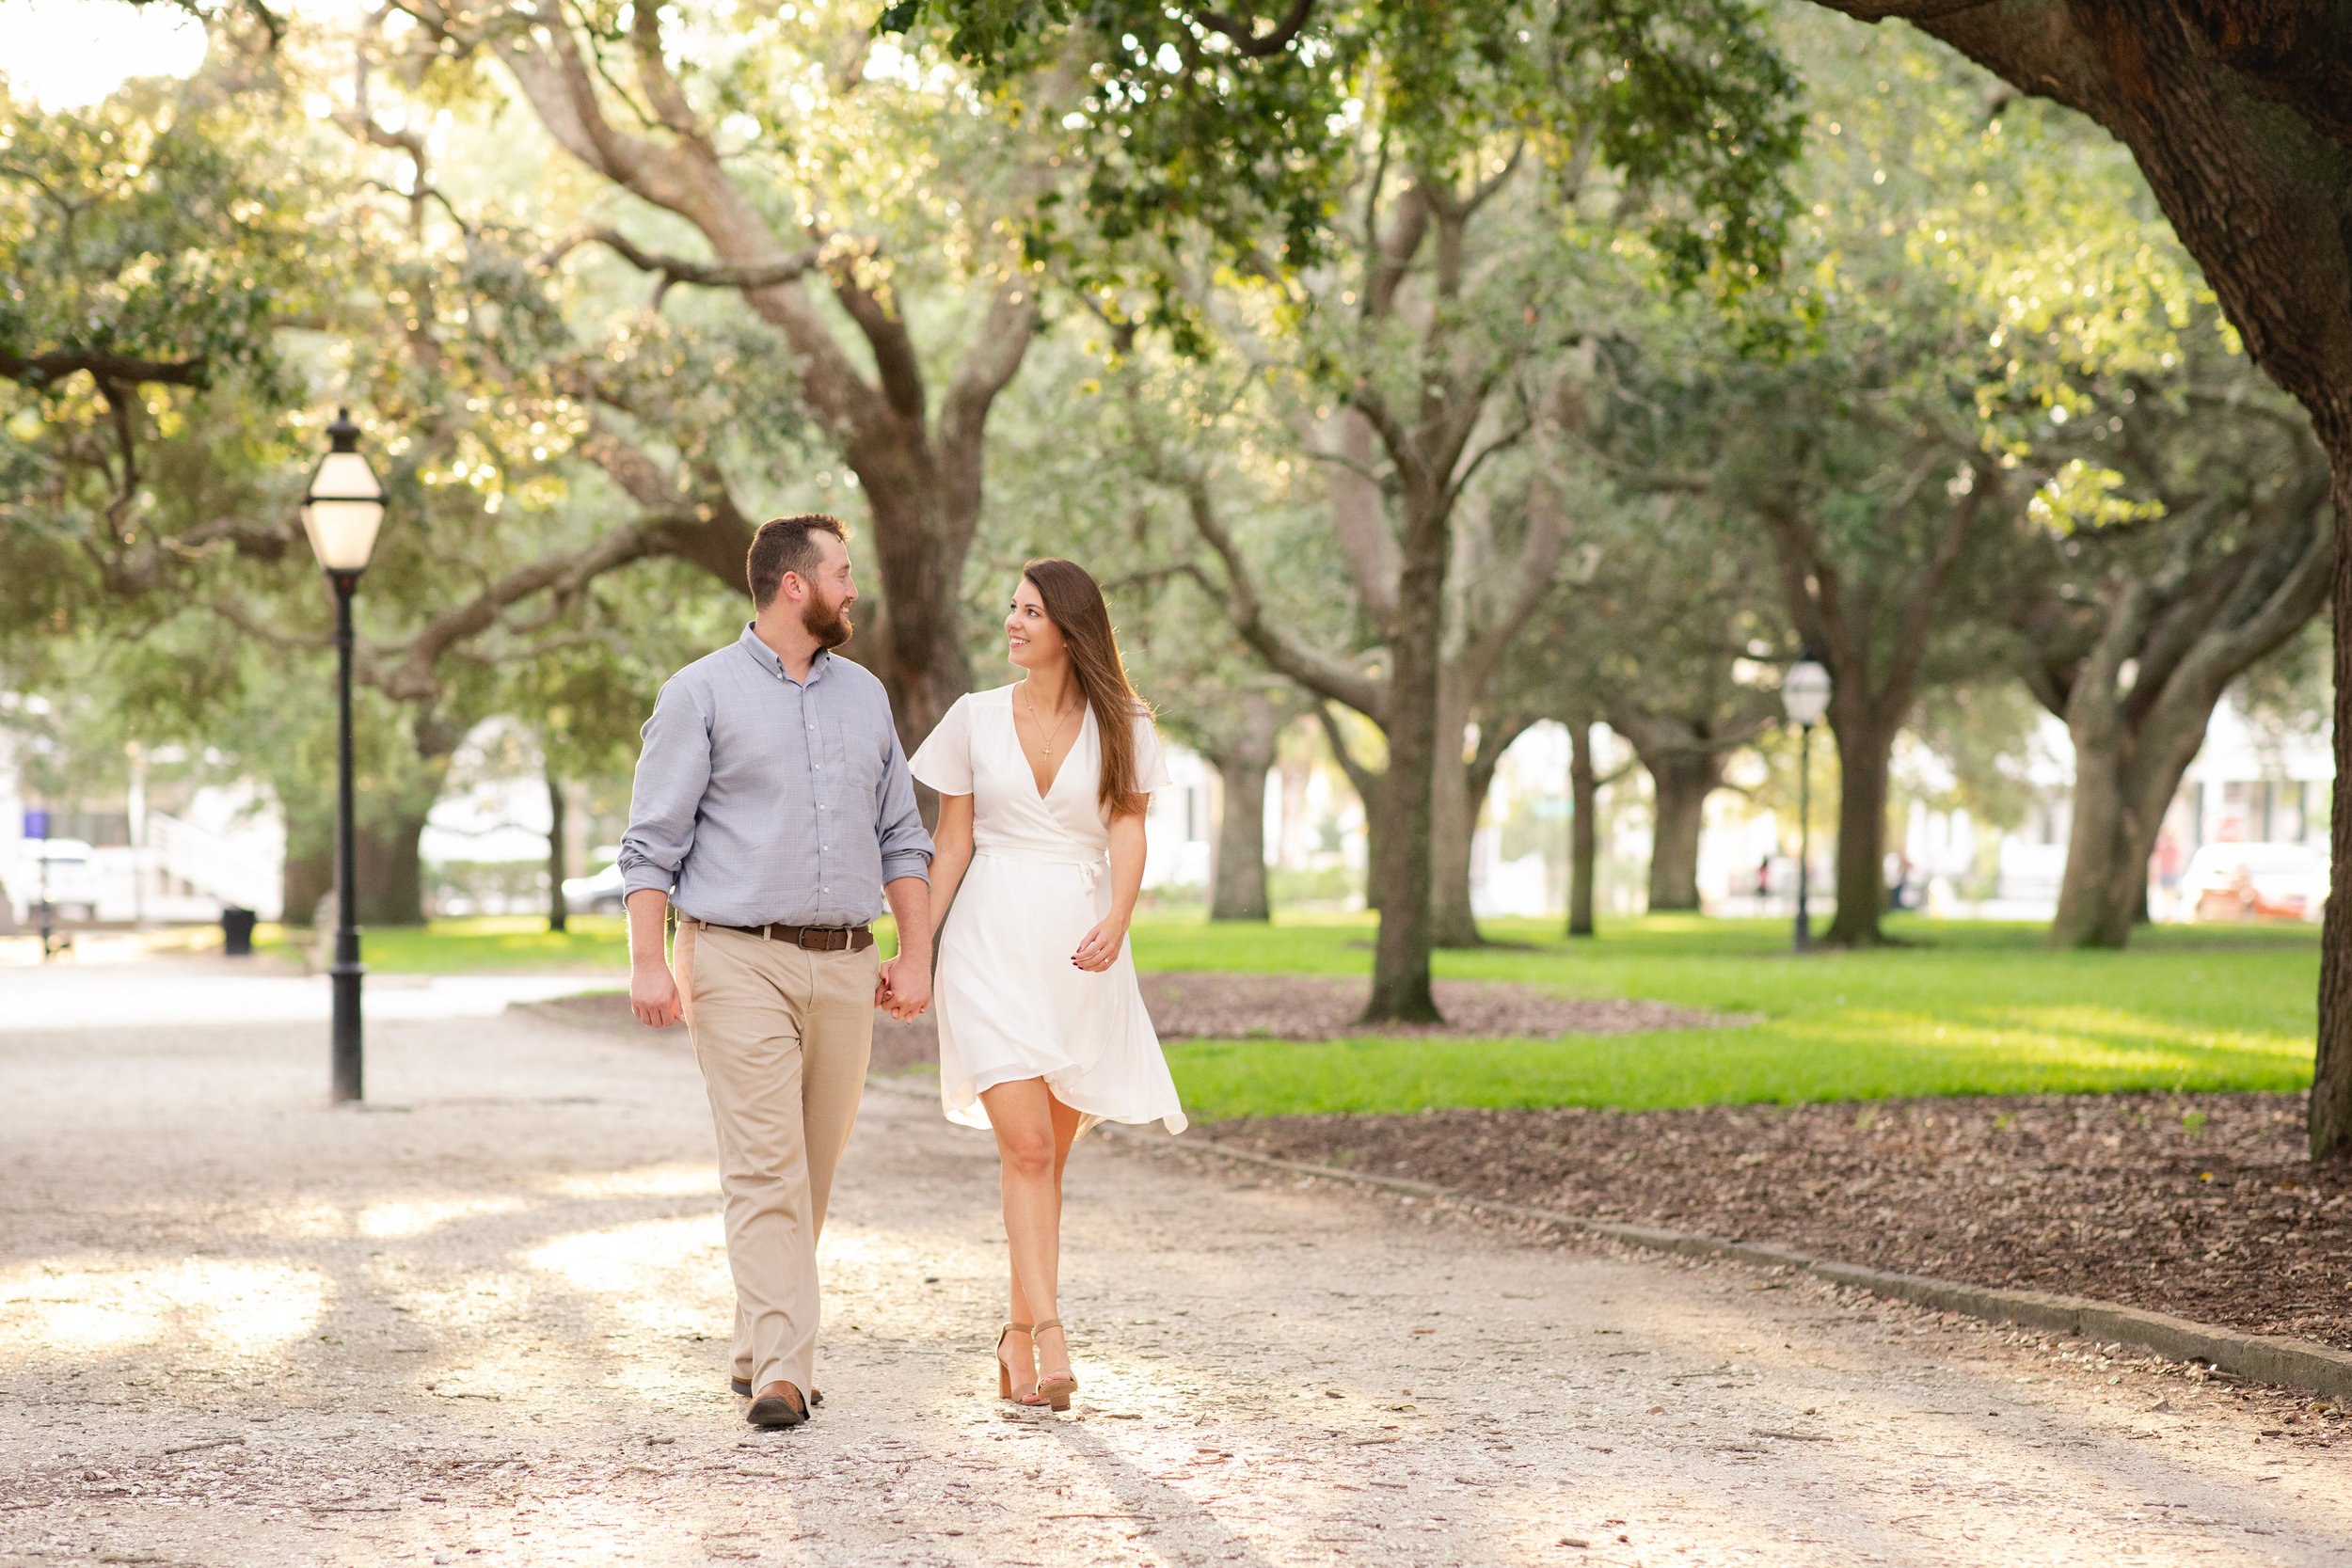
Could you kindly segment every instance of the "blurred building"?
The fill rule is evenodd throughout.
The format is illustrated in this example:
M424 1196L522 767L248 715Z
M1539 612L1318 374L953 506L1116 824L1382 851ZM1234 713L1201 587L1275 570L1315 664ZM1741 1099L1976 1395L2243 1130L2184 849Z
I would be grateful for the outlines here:
M107 924L215 923L225 906L251 909L269 921L279 917L285 845L283 820L264 791L248 783L198 784L186 754L176 748L126 755L126 786L64 800L43 797L23 783L19 763L20 736L0 729L0 881L6 885L6 918L17 927L28 924L47 869L50 898L68 921ZM47 838L26 838L27 814L46 814Z

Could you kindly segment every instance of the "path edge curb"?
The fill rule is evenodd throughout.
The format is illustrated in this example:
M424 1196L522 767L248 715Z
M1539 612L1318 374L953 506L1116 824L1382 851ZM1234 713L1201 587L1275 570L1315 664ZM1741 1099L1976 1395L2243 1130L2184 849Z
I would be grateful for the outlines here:
M1203 1140L1179 1140L1173 1148L1297 1174L1379 1189L1604 1238L1648 1250L1800 1273L1939 1310L2141 1347L2176 1361L2201 1360L2223 1371L2267 1384L2304 1389L2336 1400L2352 1400L2352 1353L2293 1338L2244 1334L2145 1309L2074 1296L1979 1286L1920 1275L1882 1271L1771 1245L1607 1221L1490 1199L1430 1183L1286 1160ZM1145 1132L1105 1123L1124 1142L1141 1141Z

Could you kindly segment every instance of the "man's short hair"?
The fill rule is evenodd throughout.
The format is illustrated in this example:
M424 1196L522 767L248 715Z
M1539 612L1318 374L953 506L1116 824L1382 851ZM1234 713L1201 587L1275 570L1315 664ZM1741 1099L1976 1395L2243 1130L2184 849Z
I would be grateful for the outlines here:
M846 543L846 528L836 517L820 514L807 514L771 519L759 526L747 555L747 575L755 610L764 610L773 598L786 573L799 574L806 580L821 559L821 549L813 536L821 531Z

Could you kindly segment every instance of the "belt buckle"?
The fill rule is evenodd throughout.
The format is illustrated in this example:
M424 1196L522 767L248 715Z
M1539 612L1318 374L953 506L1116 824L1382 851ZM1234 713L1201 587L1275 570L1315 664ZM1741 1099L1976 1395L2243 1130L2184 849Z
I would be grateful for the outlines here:
M848 932L834 928L803 927L795 944L803 950L819 951L832 951L838 947L846 947L848 943ZM812 946L808 940L811 935L818 935L821 940ZM841 939L836 943L834 938Z

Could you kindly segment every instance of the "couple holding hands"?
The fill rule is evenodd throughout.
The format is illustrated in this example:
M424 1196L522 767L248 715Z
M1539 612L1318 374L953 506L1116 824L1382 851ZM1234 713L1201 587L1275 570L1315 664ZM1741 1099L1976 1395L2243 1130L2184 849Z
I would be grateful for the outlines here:
M961 698L908 760L879 679L834 651L849 640L855 590L843 525L814 514L762 524L747 558L755 615L737 642L691 664L666 683L647 723L620 862L627 890L635 1016L655 1028L683 1017L707 1084L717 1135L728 1258L737 1291L732 1384L757 1427L795 1426L808 1419L820 1303L815 1256L833 1180L863 1096L875 1007L905 1020L934 1010L947 1119L994 1132L1011 1270L1009 1319L996 1342L1000 1396L1064 1410L1077 1386L1056 1305L1062 1169L1074 1139L1101 1119L1184 1128L1184 1115L1136 983L1125 936L1143 877L1148 797L1168 783L1163 747L1125 675L1099 585L1074 562L1046 558L1025 567L1004 623L1008 656L1024 680ZM898 956L878 964L870 926L885 897L898 931ZM918 779L941 795L936 840L923 830L912 784ZM664 927L675 904L677 937L665 963Z

